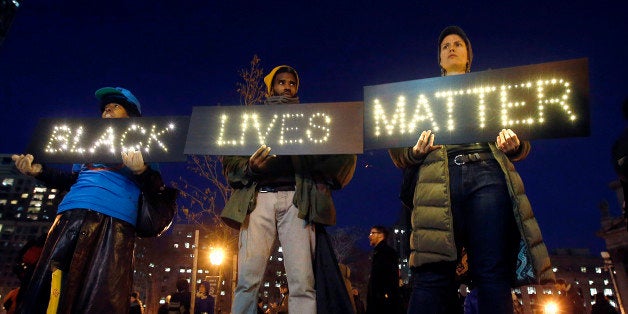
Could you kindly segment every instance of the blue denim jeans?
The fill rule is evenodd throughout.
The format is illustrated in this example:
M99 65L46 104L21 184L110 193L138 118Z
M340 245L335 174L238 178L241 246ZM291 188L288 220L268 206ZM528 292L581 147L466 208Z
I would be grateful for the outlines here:
M479 313L513 313L510 287L513 271L516 264L516 252L519 236L512 209L512 203L504 175L496 160L491 160L473 162L462 165L449 164L450 190L451 203L454 226L454 235L458 252L465 246L468 255L469 271L472 286L477 289L478 305ZM447 313L455 295L459 283L455 282L455 262L439 262L412 268L413 290L408 313Z

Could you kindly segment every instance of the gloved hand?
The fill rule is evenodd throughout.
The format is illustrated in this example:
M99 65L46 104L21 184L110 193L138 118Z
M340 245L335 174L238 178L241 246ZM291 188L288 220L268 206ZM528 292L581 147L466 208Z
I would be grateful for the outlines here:
M128 151L126 152L121 152L122 156L123 164L131 170L134 174L138 175L142 173L146 170L147 166L145 164L142 156L141 151Z
M12 155L12 159L15 163L16 168L23 174L33 176L40 174L42 170L42 165L37 163L33 164L34 157L30 154L25 155L21 154L19 155Z

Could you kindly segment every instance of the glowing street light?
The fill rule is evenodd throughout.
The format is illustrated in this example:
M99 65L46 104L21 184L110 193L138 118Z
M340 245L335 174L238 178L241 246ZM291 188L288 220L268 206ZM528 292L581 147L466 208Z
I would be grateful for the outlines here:
M548 302L544 307L544 313L549 314L554 314L558 313L558 305L554 302Z
M211 264L218 267L219 272L218 281L216 289L217 289L217 293L214 311L220 313L221 302L220 302L222 275L222 270L221 265L225 257L225 253L223 249L219 247L216 248L211 246L209 256Z
M221 265L224 259L225 253L223 249L221 248L213 248L213 246L210 250L209 259L210 257L210 263L213 265L217 265L217 266Z

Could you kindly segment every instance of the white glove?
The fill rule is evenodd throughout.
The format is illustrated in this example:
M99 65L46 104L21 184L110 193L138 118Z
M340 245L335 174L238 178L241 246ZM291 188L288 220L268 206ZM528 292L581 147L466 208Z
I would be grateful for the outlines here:
M120 153L123 155L122 156L123 164L136 174L140 174L145 171L147 167L144 162L141 151L130 151Z
M30 154L25 155L22 154L18 155L12 155L12 159L15 163L16 168L23 174L33 176L35 176L42 172L42 165L37 163L33 164L34 157Z

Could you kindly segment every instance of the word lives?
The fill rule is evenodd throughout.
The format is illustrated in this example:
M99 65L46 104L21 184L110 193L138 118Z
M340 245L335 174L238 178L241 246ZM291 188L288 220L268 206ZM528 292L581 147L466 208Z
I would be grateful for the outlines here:
M251 138L256 145L268 144L269 145L301 145L305 143L316 144L321 144L326 143L329 139L332 125L330 116L324 113L316 112L307 116L303 113L291 113L275 114L268 120L264 120L256 113L244 113L239 119L230 123L228 114L221 115L220 121L219 136L215 143L219 146L245 146L250 132L252 134ZM236 137L227 138L227 132L229 129L240 135Z
M194 107L192 115L185 150L185 154L228 155L250 155L262 145L270 146L273 154L321 154L356 153L362 151L362 142L363 110L361 101L347 103L327 103L280 105L232 106Z

